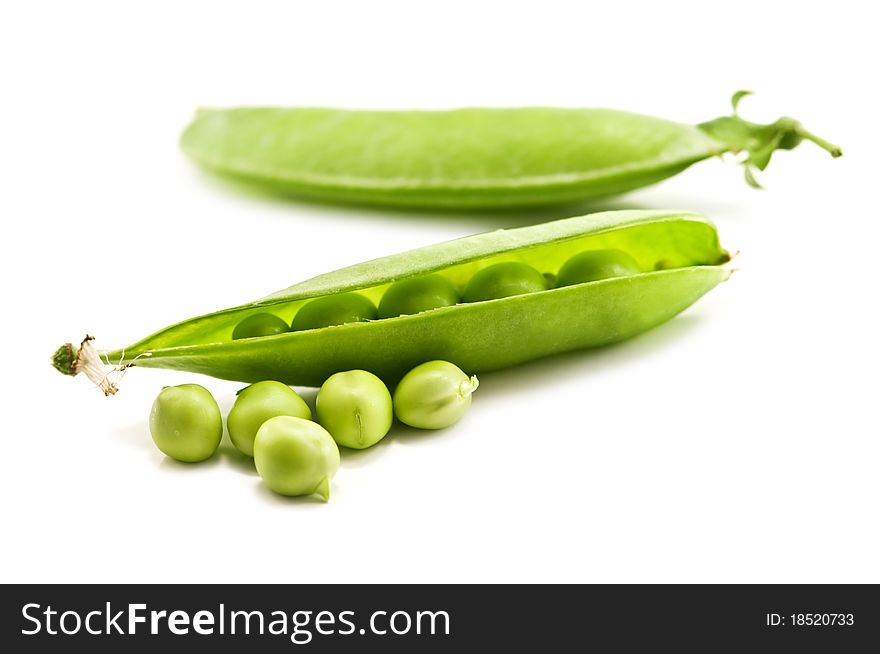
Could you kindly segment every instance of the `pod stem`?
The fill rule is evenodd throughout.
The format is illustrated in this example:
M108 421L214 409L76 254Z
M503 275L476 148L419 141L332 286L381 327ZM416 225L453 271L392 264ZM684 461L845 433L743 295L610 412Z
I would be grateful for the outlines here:
M802 138L811 142L830 153L833 158L837 158L843 155L842 149L827 140L812 133L803 128L804 127L797 122L798 132Z
M749 157L743 162L746 180L752 187L761 188L754 175L755 170L764 171L769 164L772 154L777 150L791 150L798 146L802 141L807 140L825 150L835 158L842 156L841 148L827 140L808 131L795 118L783 117L770 124L753 123L742 118L738 113L738 105L742 98L752 93L748 91L738 91L733 95L731 102L733 109L732 115L718 118L698 125L698 127L724 146L724 150L735 153L746 152Z

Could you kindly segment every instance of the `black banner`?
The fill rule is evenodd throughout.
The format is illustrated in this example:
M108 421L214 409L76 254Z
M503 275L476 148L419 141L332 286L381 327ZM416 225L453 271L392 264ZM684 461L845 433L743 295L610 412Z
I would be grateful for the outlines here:
M603 651L655 651L728 651L740 647L755 651L862 651L880 645L880 591L876 585L563 585L506 585L484 586L440 585L64 585L2 586L2 651L77 651L116 652L130 645L160 648L162 652L193 651L193 647L209 647L214 651L283 652L319 652L377 648L392 652L448 651L461 647L511 648L515 650L570 651L601 646Z

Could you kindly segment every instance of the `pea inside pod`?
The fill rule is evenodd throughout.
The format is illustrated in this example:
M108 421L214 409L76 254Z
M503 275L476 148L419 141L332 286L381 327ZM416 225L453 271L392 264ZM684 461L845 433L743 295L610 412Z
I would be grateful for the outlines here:
M431 274L399 281L391 285L384 293L378 308L378 318L387 318L415 314L437 308L455 305L459 299L458 293L452 282L441 274Z
M628 253L614 249L605 249L601 250L589 250L575 255L563 264L555 280L555 285L559 287L636 274L640 272L639 264Z
M318 386L336 372L359 369L371 372L391 386L416 365L433 360L446 360L474 375L565 351L600 346L626 339L673 318L731 274L723 264L729 259L711 222L698 214L656 211L618 211L571 218L522 228L484 233L362 263L302 282L257 301L187 320L165 329L124 349L125 357L139 366L181 369L247 382L275 379L291 385ZM291 321L313 302L355 293L374 306L399 281L441 275L456 288L465 288L483 271L511 263L532 268L540 278L532 291L485 301L479 296L463 297L467 301L414 314L293 331L265 338L230 339L234 326L253 313L267 311ZM637 263L638 272L596 281L548 288L547 276L558 276L571 258L597 249L623 251ZM58 369L70 375L82 371L101 382L99 356L87 342L78 350L71 345L63 346L52 360ZM112 360L120 360L123 349L104 353ZM657 261L663 261L663 270L654 270Z
M476 302L542 291L547 287L547 279L533 267L525 263L514 261L496 263L479 271L473 276L463 294L464 302Z
M232 335L233 340L273 335L286 332L289 328L287 322L275 315L268 313L258 313L247 317L235 326Z
M307 330L353 323L375 319L377 314L375 305L367 298L357 293L345 293L315 299L305 304L294 316L291 326L291 331Z

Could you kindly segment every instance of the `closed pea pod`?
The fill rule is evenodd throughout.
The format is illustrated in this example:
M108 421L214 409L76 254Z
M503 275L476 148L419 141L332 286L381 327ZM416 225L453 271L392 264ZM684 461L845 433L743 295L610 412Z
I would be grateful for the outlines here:
M245 382L274 379L293 385L319 386L335 372L357 369L370 371L391 386L416 365L433 360L446 360L471 374L495 370L556 353L617 342L669 320L729 276L727 252L720 246L715 228L706 218L692 213L652 211L618 211L571 218L528 227L480 234L366 262L313 278L252 303L197 317L167 328L124 349L127 360L139 366L182 369ZM500 263L516 262L554 276L570 258L585 251L610 249L624 251L638 263L640 273L547 289L500 298L441 307L416 314L233 341L230 337L234 326L253 313L269 311L289 320L311 301L346 293L357 293L376 303L393 283L438 273L462 289L481 271ZM78 350L68 344L57 351L53 364L66 374L90 373L98 355L88 345ZM104 353L112 360L120 360L122 349ZM655 263L662 260L666 269L654 271Z
M182 149L203 167L283 193L326 201L380 205L445 208L511 207L556 204L622 193L654 183L677 174L697 162L728 152L747 152L746 178L755 185L753 170L766 168L775 149L791 149L807 139L838 157L841 149L805 130L799 122L787 117L766 125L749 122L738 116L736 106L745 93L734 95L734 114L694 125L610 109L514 108L472 108L447 111L357 111L321 108L243 108L201 111L181 136Z

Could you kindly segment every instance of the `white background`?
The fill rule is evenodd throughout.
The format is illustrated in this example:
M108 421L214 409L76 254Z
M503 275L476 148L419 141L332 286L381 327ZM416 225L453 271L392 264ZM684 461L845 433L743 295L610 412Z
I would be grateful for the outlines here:
M235 3L8 2L0 14L3 345L0 581L507 582L880 582L878 398L878 120L876 24L863 3L743 2L722 6L705 3L249 2ZM729 94L742 87L760 92L741 107L747 117L768 121L789 113L846 150L838 161L810 145L778 154L763 178L767 191L749 190L737 166L717 160L702 163L674 179L599 207L685 208L704 212L717 221L725 246L742 251L735 276L674 321L632 342L487 375L464 422L440 434L396 431L374 450L345 455L328 504L274 497L225 440L215 459L194 467L167 460L152 445L145 420L161 385L203 382L227 409L239 385L183 373L134 369L115 398L105 398L84 379L62 377L47 360L57 345L93 332L105 347L127 344L173 321L256 298L323 271L465 234L561 217L558 209L519 215L416 216L279 201L240 191L197 171L179 152L176 139L197 106L261 104L418 108L469 105L611 106L695 123L727 113Z

